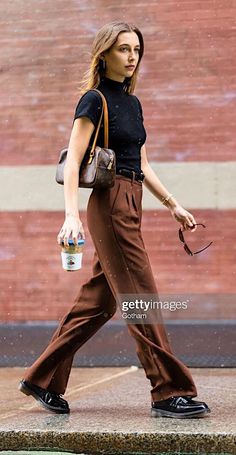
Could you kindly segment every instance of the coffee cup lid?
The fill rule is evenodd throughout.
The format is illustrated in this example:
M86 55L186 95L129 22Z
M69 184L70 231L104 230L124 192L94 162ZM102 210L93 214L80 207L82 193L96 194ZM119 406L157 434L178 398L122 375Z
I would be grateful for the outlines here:
M77 245L83 245L85 242L85 240L83 239L78 239L78 241ZM73 239L68 239L68 244L70 245L74 245L74 243ZM65 243L63 242L62 242L63 244Z

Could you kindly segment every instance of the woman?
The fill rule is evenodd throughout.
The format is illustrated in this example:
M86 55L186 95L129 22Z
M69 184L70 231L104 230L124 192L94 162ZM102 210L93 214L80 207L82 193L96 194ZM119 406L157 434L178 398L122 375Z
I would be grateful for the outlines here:
M109 147L116 152L116 174L115 185L108 189L93 189L88 202L87 213L88 228L95 246L93 269L93 276L82 286L73 306L64 317L46 349L28 370L18 388L27 395L31 395L50 411L61 413L70 413L69 404L61 397L65 392L75 352L116 312L116 300L118 295L148 293L158 295L156 285L141 234L142 200L142 183L160 200L168 207L174 219L180 223L183 229L196 229L194 216L182 207L168 192L149 165L145 147L146 133L143 123L142 107L138 98L133 94L144 49L143 37L139 29L132 25L120 22L113 22L101 27L93 43L91 64L87 75L84 79L84 89L80 100L76 108L68 150L67 162L64 179L64 188L66 212L65 221L57 237L58 242L67 244L70 236L76 241L80 237L85 239L84 230L79 215L77 203L78 170L86 150L92 143L101 113L102 103L100 95L95 91L85 92L89 89L97 88L106 96L109 114ZM206 403L193 400L197 395L197 390L190 372L186 366L174 356L167 337L160 310L155 312L159 323L151 324L129 322L128 329L137 344L137 354L151 384L151 415L182 418L203 416L211 411ZM99 132L97 145L103 146L103 123Z

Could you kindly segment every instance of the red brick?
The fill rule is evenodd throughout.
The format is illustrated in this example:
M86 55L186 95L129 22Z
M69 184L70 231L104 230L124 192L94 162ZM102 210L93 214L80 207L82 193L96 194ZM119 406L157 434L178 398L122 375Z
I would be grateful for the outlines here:
M57 320L68 310L79 291L81 284L90 277L94 248L87 228L86 217L86 212L80 212L85 231L86 239L85 253L83 259L83 267L80 271L68 273L61 268L60 248L55 240L64 220L64 215L60 212L9 212L0 214L1 256L0 292L1 306L1 321ZM236 224L235 210L194 210L195 221L205 223L207 227L204 241L213 240L213 245L206 251L193 257L187 256L178 238L179 223L172 218L168 210L143 211L142 228L144 241L150 260L160 296L170 292L174 296L187 293L199 294L199 302L191 307L185 312L164 312L166 319L179 318L183 319L196 318L204 319L231 318L234 314L233 304L225 304L223 295L220 304L210 305L208 299L201 298L204 293L209 293L213 297L219 294L235 294L236 288L235 236ZM197 236L197 232L188 235L192 237L191 246ZM115 317L120 318L119 309Z
M105 23L114 19L123 6L126 12L126 19L131 17L144 34L145 52L141 67L136 93L142 102L147 133L147 149L149 158L154 161L218 161L235 160L235 89L236 85L235 66L235 24L236 6L234 2L213 2L209 0L202 2L193 0L176 2L163 0L151 3L142 2L137 6L134 1L129 4L104 1L98 4L84 1L82 9L79 2L69 6L65 0L58 0L56 9L52 3L41 0L35 10L29 9L27 2L4 3L1 25L2 50L1 55L1 83L8 90L2 90L0 95L1 107L0 119L2 124L0 165L56 164L61 148L68 145L74 111L79 98L78 85L89 64L89 54L96 31ZM91 6L95 15L91 18Z

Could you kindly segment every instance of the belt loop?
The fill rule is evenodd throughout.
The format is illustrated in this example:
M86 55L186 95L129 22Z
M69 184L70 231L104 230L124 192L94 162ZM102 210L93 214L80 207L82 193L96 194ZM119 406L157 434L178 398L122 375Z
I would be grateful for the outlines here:
M132 185L135 179L135 171L131 171L132 173Z

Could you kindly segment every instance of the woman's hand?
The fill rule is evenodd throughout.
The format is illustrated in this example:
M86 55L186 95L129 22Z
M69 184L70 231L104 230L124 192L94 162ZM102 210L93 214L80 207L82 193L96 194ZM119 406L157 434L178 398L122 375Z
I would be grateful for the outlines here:
M69 215L67 215L65 219L64 223L57 237L57 240L58 244L64 243L64 245L68 246L68 240L70 236L71 232L72 234L71 238L73 239L75 246L77 243L79 238L84 239L85 241L85 236L83 226L79 216Z
M192 214L178 204L172 208L170 208L171 213L174 219L175 219L182 224L182 229L183 231L189 229L191 229L192 232L196 230L197 228L197 226L193 227L194 224L196 224L196 222Z

